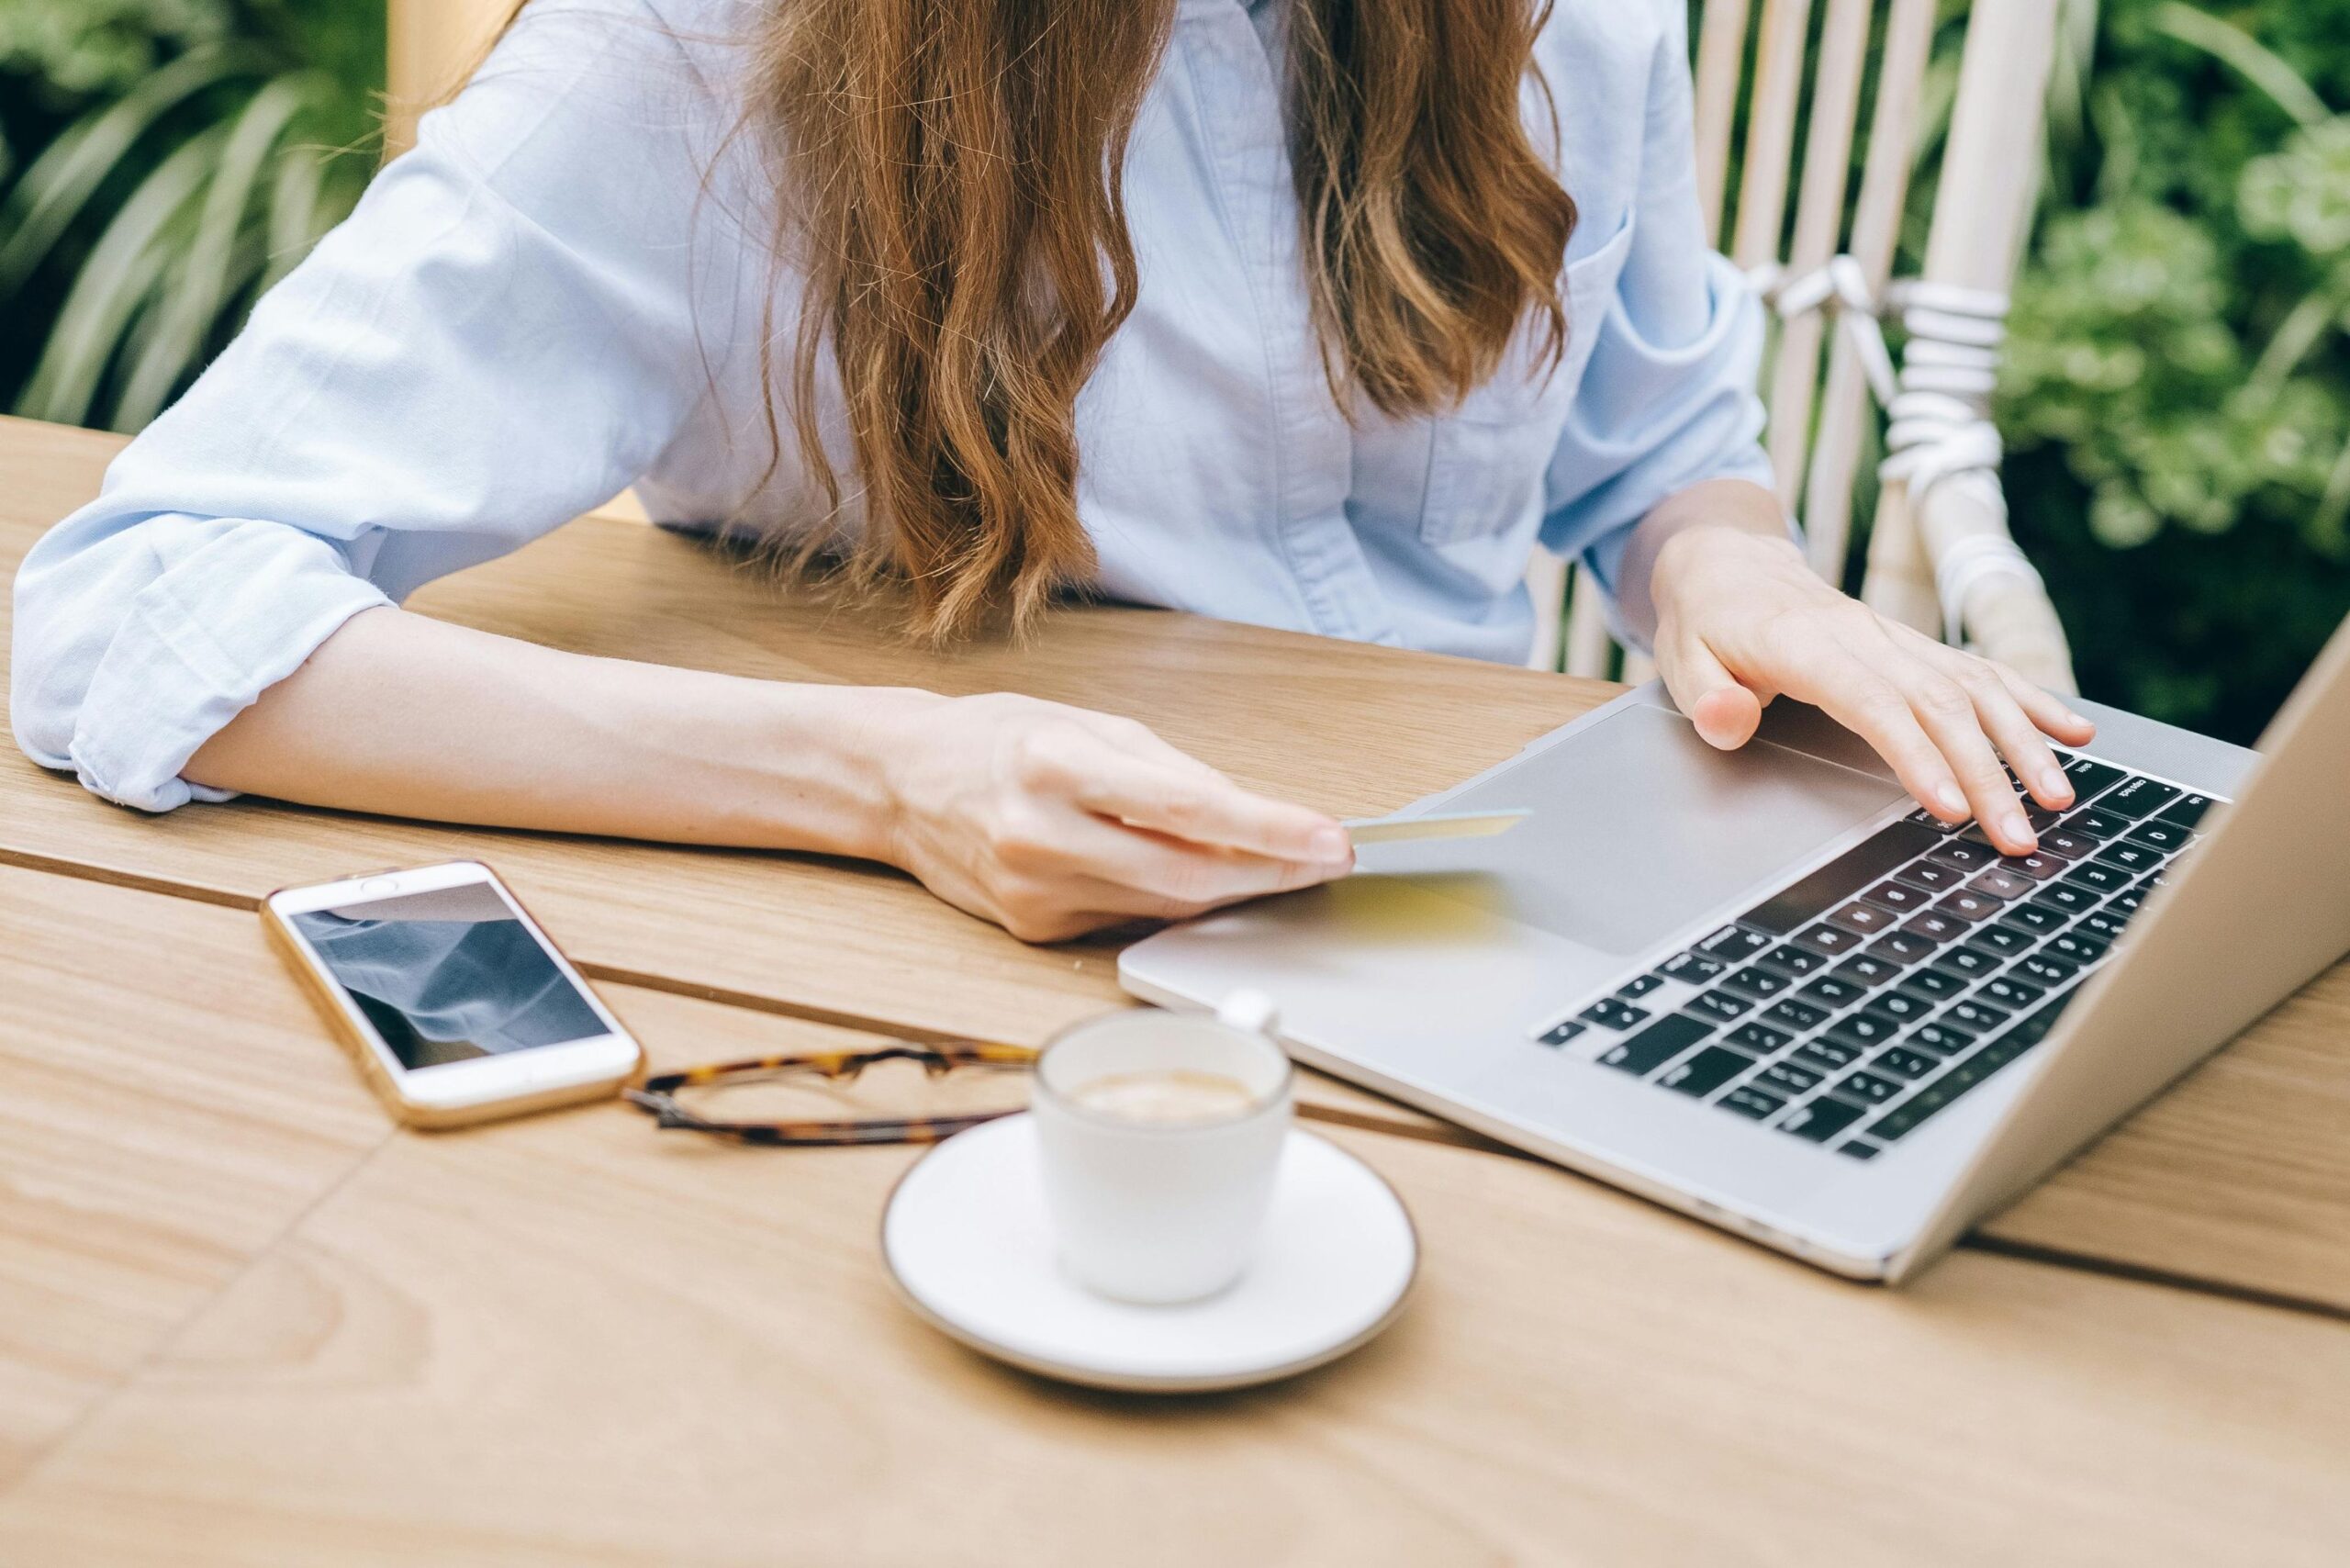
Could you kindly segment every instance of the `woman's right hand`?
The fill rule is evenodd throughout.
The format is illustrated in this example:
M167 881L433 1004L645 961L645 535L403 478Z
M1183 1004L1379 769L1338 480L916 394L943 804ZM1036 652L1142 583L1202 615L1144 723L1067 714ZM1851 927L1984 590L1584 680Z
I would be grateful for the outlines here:
M865 741L880 764L888 801L884 857L918 877L938 896L1031 942L1055 942L1137 919L1181 919L1228 903L1326 881L1349 871L1353 855L1342 826L1323 813L1254 794L1130 720L1007 693L888 704L869 718Z

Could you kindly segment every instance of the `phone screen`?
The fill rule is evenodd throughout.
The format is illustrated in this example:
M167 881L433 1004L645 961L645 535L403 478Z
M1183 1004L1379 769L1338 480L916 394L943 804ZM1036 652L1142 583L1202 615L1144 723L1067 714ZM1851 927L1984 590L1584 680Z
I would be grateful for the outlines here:
M412 1070L490 1055L500 1055L606 1035L610 1029L577 986L565 976L498 889L487 881L396 895L290 914L286 917L400 1061Z

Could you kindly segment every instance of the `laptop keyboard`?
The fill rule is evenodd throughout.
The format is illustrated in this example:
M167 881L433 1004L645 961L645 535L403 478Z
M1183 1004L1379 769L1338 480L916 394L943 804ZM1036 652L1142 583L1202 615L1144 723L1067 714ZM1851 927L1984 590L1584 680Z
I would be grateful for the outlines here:
M2076 795L2071 810L2054 812L2025 799L2041 846L2032 856L2002 856L1972 823L1953 829L1920 811L1890 824L1688 949L1539 1035L1550 1047L1580 1042L1598 1063L1861 1160L1876 1156L2039 1043L2145 900L2196 843L2207 812L2220 801L2087 756L2062 755Z

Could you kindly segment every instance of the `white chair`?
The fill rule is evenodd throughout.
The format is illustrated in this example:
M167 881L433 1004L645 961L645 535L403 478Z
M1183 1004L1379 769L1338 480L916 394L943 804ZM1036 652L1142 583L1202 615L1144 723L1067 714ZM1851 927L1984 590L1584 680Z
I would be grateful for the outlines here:
M2054 690L2075 689L2069 646L2038 576L2012 542L1998 474L1999 442L1987 419L2007 300L2038 191L2043 102L2057 34L2058 0L1974 0L1919 279L1889 280L1918 146L1937 0L1825 0L1816 49L1809 42L1817 0L1762 0L1749 73L1750 0L1704 0L1695 62L1697 178L1711 235L1724 219L1733 128L1744 97L1745 136L1728 250L1779 318L1764 373L1768 445L1781 498L1805 524L1813 564L1833 581L1844 578L1860 463L1872 421L1883 418L1884 463L1861 596L1886 615L1999 659ZM1571 673L1606 676L1615 660L1595 584L1545 555L1528 577L1542 620L1529 663ZM1878 67L1858 192L1846 228L1847 182L1871 51ZM1908 334L1898 368L1885 348L1880 321L1898 320ZM1797 122L1809 110L1798 182L1793 181ZM1647 661L1628 654L1624 677L1644 678Z

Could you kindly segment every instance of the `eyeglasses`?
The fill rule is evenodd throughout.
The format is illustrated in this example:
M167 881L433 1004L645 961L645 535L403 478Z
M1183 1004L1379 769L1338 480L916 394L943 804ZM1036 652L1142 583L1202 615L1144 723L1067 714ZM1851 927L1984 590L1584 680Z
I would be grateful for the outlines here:
M1025 1109L1025 1088L1013 1093L1004 1080L1031 1069L1038 1053L1030 1048L979 1041L951 1041L926 1045L895 1044L867 1050L777 1056L698 1067L653 1077L624 1093L630 1102L654 1116L659 1128L697 1132L760 1146L816 1147L936 1142L985 1122ZM934 1092L951 1076L973 1091L919 1114L873 1116L812 1114L856 1109L850 1090L870 1068L894 1061L919 1068L922 1089ZM705 1114L719 1094L745 1104L749 1097L733 1092L759 1084L779 1086L799 1114L755 1119L733 1119Z

